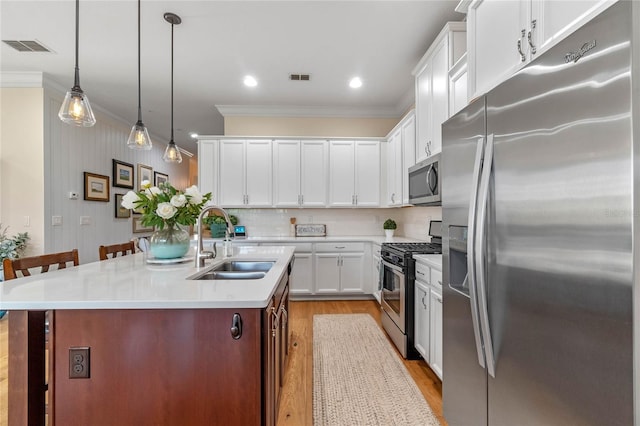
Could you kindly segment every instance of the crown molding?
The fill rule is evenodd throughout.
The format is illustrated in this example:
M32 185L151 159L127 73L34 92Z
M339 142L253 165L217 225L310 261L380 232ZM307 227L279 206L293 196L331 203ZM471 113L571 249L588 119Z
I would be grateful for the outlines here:
M345 118L397 118L401 112L398 112L398 107L346 107L292 106L226 105L214 105L223 117L242 116L290 117L322 117Z
M5 88L42 88L44 78L42 72L23 72L5 71L0 74L0 87Z

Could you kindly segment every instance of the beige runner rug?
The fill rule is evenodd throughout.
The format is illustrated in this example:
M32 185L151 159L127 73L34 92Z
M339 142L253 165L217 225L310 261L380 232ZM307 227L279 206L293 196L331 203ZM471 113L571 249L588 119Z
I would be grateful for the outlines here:
M331 314L329 315L314 315L313 328L313 414L315 426L366 426L373 425L388 426L392 425L405 426L434 426L440 424L399 357L372 317L367 314Z

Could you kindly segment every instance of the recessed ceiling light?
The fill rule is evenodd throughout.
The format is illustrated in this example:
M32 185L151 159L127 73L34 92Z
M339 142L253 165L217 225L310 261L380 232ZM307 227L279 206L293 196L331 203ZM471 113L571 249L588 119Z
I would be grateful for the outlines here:
M245 76L244 79L244 84L249 87L254 87L258 85L257 81L254 77L250 76Z
M198 133L192 132L190 134L191 139L192 138L197 138L199 136Z
M362 86L362 81L359 77L355 77L350 80L349 85L352 88L358 88Z

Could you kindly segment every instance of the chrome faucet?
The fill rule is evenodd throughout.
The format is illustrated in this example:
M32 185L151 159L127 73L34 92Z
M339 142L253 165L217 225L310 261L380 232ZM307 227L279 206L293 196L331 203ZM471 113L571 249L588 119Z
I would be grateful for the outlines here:
M226 211L222 208L216 205L208 205L210 206L205 206L199 215L197 224L198 228L197 235L197 248L195 260L195 267L204 267L205 259L211 259L216 257L217 253L215 243L214 243L212 251L206 251L203 249L202 226L201 226L204 215L208 212L214 210L222 214L225 220L227 227L227 232L230 237L233 233L231 221Z

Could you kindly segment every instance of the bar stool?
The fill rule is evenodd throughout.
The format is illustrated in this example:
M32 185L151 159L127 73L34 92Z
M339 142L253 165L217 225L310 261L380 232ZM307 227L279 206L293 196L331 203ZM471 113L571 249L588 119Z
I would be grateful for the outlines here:
M110 245L101 245L99 248L99 258L101 261L117 257L119 252L123 256L135 253L135 243L132 241L128 241L130 242ZM111 255L111 257L108 256Z
M15 259L4 259L3 264L5 281L18 278L17 273L19 270L23 276L30 276L29 268L41 267L40 273L45 273L49 271L50 266L57 265L57 269L63 269L67 267L67 263L72 262L73 266L78 266L79 264L77 248L70 251L54 253L37 256L27 257Z

